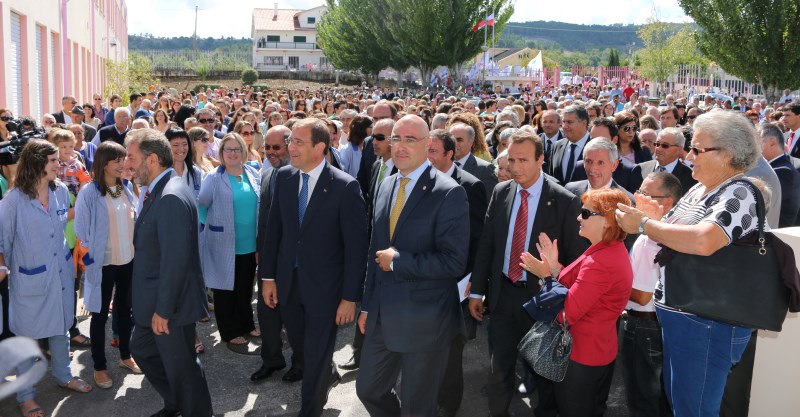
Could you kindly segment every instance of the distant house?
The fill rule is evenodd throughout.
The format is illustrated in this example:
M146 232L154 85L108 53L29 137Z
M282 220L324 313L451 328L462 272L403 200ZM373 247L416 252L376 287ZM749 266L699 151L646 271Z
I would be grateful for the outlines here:
M328 60L316 42L317 33L316 26L327 9L324 5L305 10L289 9L279 9L276 2L274 8L270 9L257 8L253 10L252 32L253 46L253 66L260 71L296 70L305 71L327 70L331 69Z

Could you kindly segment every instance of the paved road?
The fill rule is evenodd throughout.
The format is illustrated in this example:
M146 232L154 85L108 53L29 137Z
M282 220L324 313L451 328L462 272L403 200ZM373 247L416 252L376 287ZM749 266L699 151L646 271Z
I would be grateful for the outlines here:
M200 355L209 383L215 415L223 416L295 416L300 407L300 383L288 384L280 380L281 372L258 386L249 381L249 375L260 366L260 357L240 355L229 351L221 341L213 319L208 323L198 324L198 329L207 347L206 353ZM48 373L38 385L37 400L49 416L59 417L92 416L146 417L162 408L163 402L143 376L130 374L126 370L112 366L120 360L118 350L110 347L106 349L110 373L115 382L114 388L108 390L94 389L90 394L79 394L59 388ZM487 399L480 394L480 389L486 380L488 358L485 327L478 327L478 339L467 342L464 352L464 366L465 386L464 399L458 417L488 416ZM343 374L343 382L332 390L323 417L364 417L369 416L355 394L356 371ZM628 417L621 380L621 370L617 365L606 417ZM334 362L343 363L350 358L354 325L339 328L334 357ZM89 350L77 350L72 365L73 373L89 381L92 377L91 354ZM516 397L512 403L511 415L531 416L530 400ZM13 397L0 401L0 417L18 416L19 412ZM89 334L89 319L83 319L79 326L84 334ZM290 351L284 351L288 362Z

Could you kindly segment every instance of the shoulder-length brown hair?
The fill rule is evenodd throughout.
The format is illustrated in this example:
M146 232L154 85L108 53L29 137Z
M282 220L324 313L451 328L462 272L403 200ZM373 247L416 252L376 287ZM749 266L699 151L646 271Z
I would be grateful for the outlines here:
M590 205L596 211L602 214L607 221L608 227L603 234L603 242L608 243L614 241L622 241L627 237L627 233L623 231L616 221L615 214L618 202L627 205L632 205L629 197L623 192L617 189L612 189L608 188L587 191L581 198L582 203Z
M48 162L48 157L58 152L57 147L50 142L40 139L31 139L25 146L20 154L15 181L15 186L32 199L37 198L37 187L41 179L46 175L45 168ZM49 186L53 191L56 187L56 181L50 181Z
M105 196L108 190L108 186L105 182L105 175L104 170L110 161L113 161L121 158L124 159L127 155L126 149L121 145L113 141L106 141L101 143L96 150L92 167L92 173L94 182L96 183L101 196ZM122 179L118 177L117 182L118 186L122 184Z

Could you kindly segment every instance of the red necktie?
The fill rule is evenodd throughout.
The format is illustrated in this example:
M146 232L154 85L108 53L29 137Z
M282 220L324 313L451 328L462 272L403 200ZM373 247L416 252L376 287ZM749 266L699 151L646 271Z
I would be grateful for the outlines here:
M793 140L795 133L793 130L791 133L790 131L789 139L787 143L787 152L790 153L791 153L792 148Z
M527 231L528 215L528 200L529 192L525 190L520 190L520 203L516 217L512 241L509 261L508 274L510 280L515 283L522 278L522 268L520 265L520 257L524 250Z
M144 200L142 201L147 201L148 197L149 199L150 193L151 192L147 191L146 192L144 196Z

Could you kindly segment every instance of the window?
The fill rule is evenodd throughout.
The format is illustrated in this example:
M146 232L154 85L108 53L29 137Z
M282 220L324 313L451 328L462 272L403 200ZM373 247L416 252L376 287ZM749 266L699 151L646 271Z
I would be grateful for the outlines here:
M267 65L283 65L283 56L264 56L264 64Z
M307 19L307 23L310 24L315 24L315 17L308 17Z
M280 36L278 35L268 35L267 38L267 42L280 42Z
M299 57L297 56L289 56L289 67L295 69L299 68Z
M294 42L297 43L305 43L306 41L306 36L294 36Z

